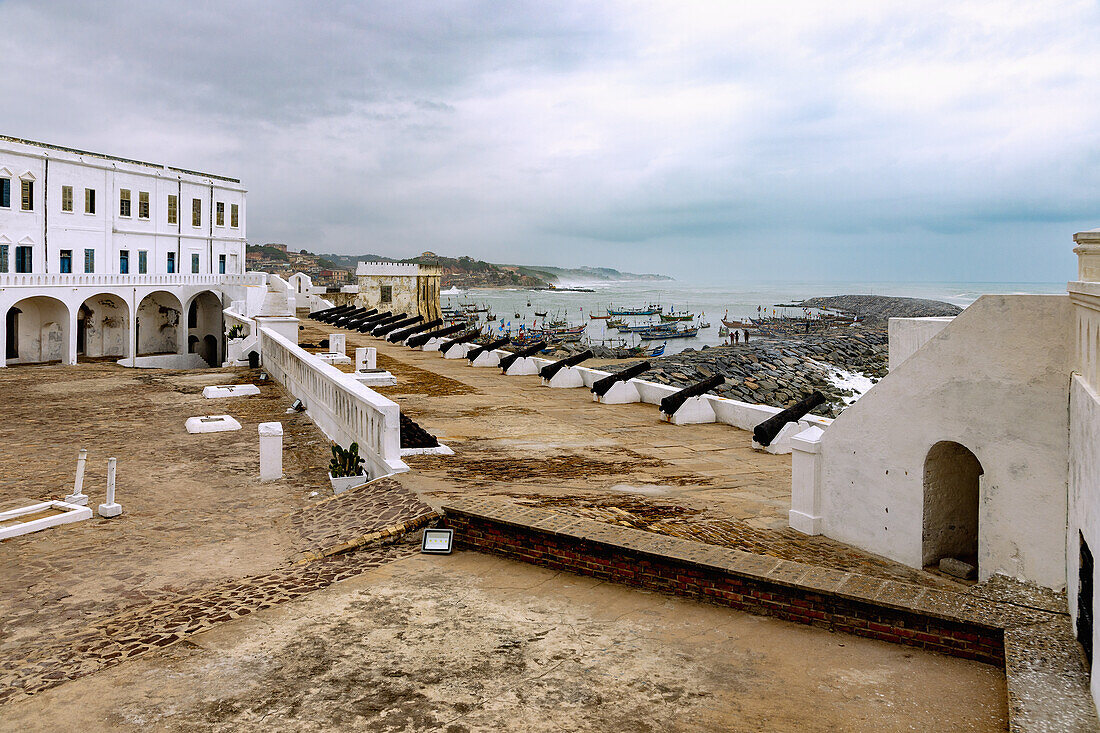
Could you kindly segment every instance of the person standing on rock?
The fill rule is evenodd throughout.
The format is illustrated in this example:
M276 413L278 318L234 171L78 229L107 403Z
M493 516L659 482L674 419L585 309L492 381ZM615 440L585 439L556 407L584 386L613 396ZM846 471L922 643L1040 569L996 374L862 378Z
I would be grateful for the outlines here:
M744 332L744 339L743 339L745 343L748 343L749 339L749 333L746 329Z
M740 340L740 331L735 328L732 332L732 337L733 343L738 343Z

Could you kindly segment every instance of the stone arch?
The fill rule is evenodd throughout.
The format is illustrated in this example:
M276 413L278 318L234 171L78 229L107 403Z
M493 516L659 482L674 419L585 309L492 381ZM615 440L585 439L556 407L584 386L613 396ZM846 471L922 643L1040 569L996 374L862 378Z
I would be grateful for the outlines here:
M940 441L933 445L925 456L923 481L924 494L923 509L922 556L924 566L935 565L944 557L958 558L976 566L978 561L980 481L984 471L976 455L963 445L952 441Z
M179 299L168 291L155 291L144 296L137 307L136 342L138 356L160 354L178 353L180 342L180 323L183 307Z
M224 352L222 342L224 331L224 319L222 299L219 294L208 290L197 294L189 301L187 309L187 322L188 344L194 344L194 353L198 353L211 366L220 366Z
M85 299L79 308L76 321L77 331L77 353L90 358L103 357L123 357L128 356L130 323L129 306L125 299L111 293L101 293Z
M52 297L39 295L25 298L17 302L5 312L6 326L8 333L6 347L12 349L14 357L5 352L7 364L41 363L59 361L66 364L70 362L69 346L70 324L70 311L64 302Z

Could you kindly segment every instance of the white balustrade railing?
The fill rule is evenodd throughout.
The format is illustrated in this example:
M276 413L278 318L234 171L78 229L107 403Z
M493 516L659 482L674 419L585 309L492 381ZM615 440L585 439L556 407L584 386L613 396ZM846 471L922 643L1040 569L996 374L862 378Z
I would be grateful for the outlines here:
M64 287L87 286L163 286L218 285L264 286L268 276L264 273L255 272L240 274L55 274L16 274L10 273L0 274L0 287L40 287L59 286Z
M364 386L339 370L306 351L271 329L260 327L259 332L260 352L263 368L295 397L304 403L308 415L330 439L346 448L353 442L357 442L371 478L409 470L400 459L400 410L399 405Z

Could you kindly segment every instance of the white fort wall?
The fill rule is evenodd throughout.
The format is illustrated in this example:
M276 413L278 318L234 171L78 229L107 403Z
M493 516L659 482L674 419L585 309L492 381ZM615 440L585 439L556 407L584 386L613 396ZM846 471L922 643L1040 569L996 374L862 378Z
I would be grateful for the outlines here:
M1066 574L1068 607L1075 624L1077 620L1081 539L1087 543L1095 558L1100 549L1100 452L1100 397L1081 375L1074 375L1070 388L1069 481L1069 524L1066 536ZM1100 675L1093 674L1091 688L1094 699L1100 699ZM1093 650L1100 649L1100 626L1093 625ZM1100 608L1100 586L1094 586L1092 604L1093 610Z
M1068 448L1068 385L1074 357L1070 304L1067 296L984 295L832 422L820 440L822 532L828 536L918 568L924 559L925 461L934 445L948 440L969 449L981 464L977 536L980 578L1002 573L1059 589L1065 585L1065 543Z
M260 354L264 368L296 398L301 399L310 418L330 439L345 448L356 441L371 478L407 471L408 467L400 458L400 408L396 403L363 386L349 376L311 354L269 328L261 327L259 331Z
M11 181L11 206L0 208L0 243L9 247L8 273L15 273L15 247L30 246L33 254L32 273L62 273L61 252L71 252L71 273L86 274L86 252L91 252L91 272L122 274L121 253L128 252L128 273L140 275L143 252L147 274L168 274L168 253L174 255L174 274L220 274L221 256L225 257L225 274L243 274L245 261L246 191L238 181L220 176L0 136L0 177ZM33 184L33 207L25 211L21 204L21 185L24 180ZM63 208L64 186L72 188L72 210ZM86 189L94 192L94 211L86 211ZM176 196L175 222L169 217L169 196ZM130 192L129 214L121 204L123 190ZM148 194L148 216L141 208L141 193ZM199 202L198 223L192 217L194 200ZM220 223L216 214L219 202L224 212ZM232 217L233 207L237 208L236 227ZM191 266L197 257L198 271Z

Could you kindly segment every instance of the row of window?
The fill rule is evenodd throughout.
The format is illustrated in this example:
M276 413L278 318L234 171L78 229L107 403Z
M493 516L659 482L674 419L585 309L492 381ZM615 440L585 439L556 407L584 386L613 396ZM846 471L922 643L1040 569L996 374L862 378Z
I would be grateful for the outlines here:
M34 181L21 180L21 209L27 211L34 210ZM128 189L119 189L119 216L128 218L132 216L132 191ZM138 191L137 218L142 219L150 219L150 201L148 192ZM0 208L10 208L11 188L11 178L0 178ZM62 186L62 199L61 210L65 212L74 212L73 186ZM169 194L167 203L168 224L178 224L178 196ZM96 189L84 188L84 209L87 214L96 214ZM192 198L192 226L201 227L202 204L201 199ZM225 202L216 202L215 222L217 226L225 226ZM239 204L230 204L230 227L239 229Z
M33 246L20 245L15 247L15 273L30 273L32 269ZM60 250L60 273L72 274L73 250ZM95 273L95 249L84 249L84 273ZM119 274L130 274L130 250L119 250ZM9 245L0 245L0 273L7 273L9 269ZM148 274L148 251L138 250L138 274ZM166 272L173 275L176 271L176 252L167 252ZM191 272L197 275L200 271L200 254L192 253L191 258ZM226 255L221 254L218 260L219 274L226 274Z

